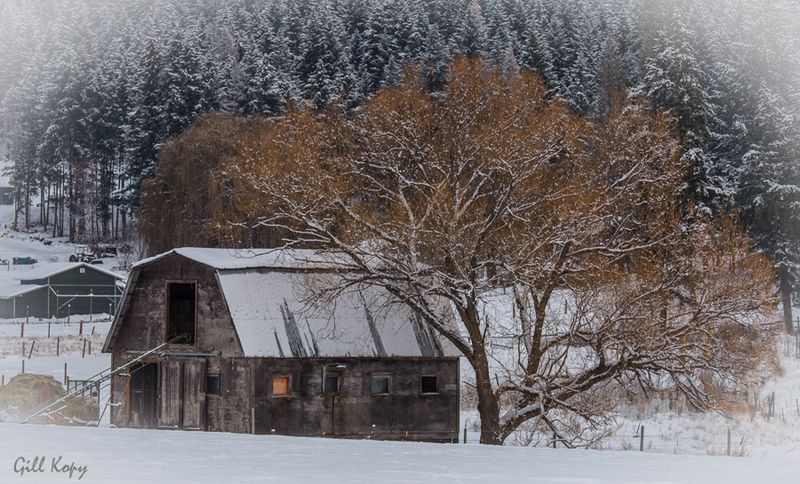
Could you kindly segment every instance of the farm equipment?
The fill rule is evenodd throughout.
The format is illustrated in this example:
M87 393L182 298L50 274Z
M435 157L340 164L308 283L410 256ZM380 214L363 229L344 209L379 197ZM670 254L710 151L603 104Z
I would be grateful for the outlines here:
M69 262L83 262L90 263L98 258L93 250L87 245L76 245L73 253L69 257Z
M94 264L102 264L101 258L115 257L118 253L118 250L116 246L112 244L95 244L91 246L87 245L76 245L75 248L74 253L70 255L69 260L71 262L84 262Z

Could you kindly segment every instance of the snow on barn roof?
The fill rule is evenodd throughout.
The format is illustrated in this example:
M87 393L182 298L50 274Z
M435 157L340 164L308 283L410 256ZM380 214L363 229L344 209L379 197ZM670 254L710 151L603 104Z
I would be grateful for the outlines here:
M240 270L236 271L220 271L219 278L230 313L246 356L427 356L455 355L451 348L442 345L432 332L404 305L394 302L384 290L376 286L346 288L332 297L320 296L320 288L336 287L338 275L329 272L315 273Z
M335 269L347 260L343 256L304 249L234 249L178 248L138 262L132 268L130 284L135 284L140 269L168 257L178 255L215 269L220 283L220 287L245 356L254 357L331 356L458 356L457 350L448 342L441 339L405 305L394 301L385 289L372 285L347 287ZM116 328L112 329L104 351L108 350ZM341 289L332 294L323 295L326 289Z
M167 252L142 260L133 265L134 268L143 266L172 255L179 255L219 270L247 269L251 268L316 269L331 269L336 258L332 255L308 249L231 249L209 248L177 248Z
M61 263L55 263L41 264L29 270L19 271L19 273L14 275L14 280L31 280L44 279L50 277L81 267L89 268L93 270L118 279L124 278L120 275L95 265L79 262L74 263L66 262Z

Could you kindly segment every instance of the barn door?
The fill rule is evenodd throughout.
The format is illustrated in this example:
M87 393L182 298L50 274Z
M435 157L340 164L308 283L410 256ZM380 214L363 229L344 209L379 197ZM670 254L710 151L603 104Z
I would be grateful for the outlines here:
M183 410L182 427L186 429L202 429L204 426L205 382L206 376L204 360L188 360L184 362L183 375Z
M160 388L159 427L167 427L176 428L180 426L181 422L181 411L182 407L181 402L182 377L181 364L180 360L161 360L160 367L161 371L160 380Z

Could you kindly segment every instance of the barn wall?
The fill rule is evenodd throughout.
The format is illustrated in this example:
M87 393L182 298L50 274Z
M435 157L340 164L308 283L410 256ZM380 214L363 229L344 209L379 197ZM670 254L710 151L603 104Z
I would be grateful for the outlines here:
M197 316L196 339L191 351L208 352L217 352L224 357L242 356L241 347L238 341L233 323L225 306L224 297L220 289L215 270L180 256L172 256L142 268L132 292L130 304L125 314L121 315L119 335L114 342L113 349L134 350L145 350L150 349L164 342L166 334L166 281L184 281L197 283Z
M165 426L231 432L279 433L293 435L355 437L441 441L457 441L459 417L459 374L457 358L408 357L404 358L244 358L215 270L177 255L162 259L142 268L131 291L129 305L118 321L119 330L112 344L112 361L115 368L134 358L138 351L146 351L164 342L166 330L166 281L184 281L197 283L197 326L194 346L174 345L166 356L158 360L160 380L167 381L171 388L160 387L159 413L163 413ZM114 376L112 384L112 402L122 404L112 408L112 424L125 426L127 376ZM342 392L335 396L322 393L323 368L335 364L345 365ZM372 396L371 375L375 373L386 373L392 377L392 393L385 396ZM272 375L291 375L291 395L284 397L272 396ZM436 374L439 380L439 394L421 395L419 378L424 374ZM220 395L207 394L207 375L219 376ZM165 402L169 395L185 400L187 394L193 395L193 401ZM186 418L186 409L201 409L199 418ZM180 416L174 413L180 407ZM182 363L175 363L176 356Z
M275 433L293 435L355 437L371 436L375 438L444 441L457 441L459 418L459 375L457 358L253 358L253 400L255 411L255 429L257 433ZM337 396L322 394L323 368L329 365L345 365L343 371L342 392ZM392 381L391 395L373 396L371 392L371 374L389 374ZM272 396L272 378L276 375L291 375L291 395L285 396ZM420 376L435 374L439 380L439 394L423 396L420 391Z
M119 332L113 344L112 361L115 369L138 356L135 352L149 350L164 342L166 330L166 281L189 281L197 283L197 323L195 344L190 347L186 345L176 345L169 351L184 352L216 353L225 358L243 356L234 327L227 310L214 270L205 266L179 256L173 256L141 269L131 296L130 304L119 320ZM208 424L202 423L209 428L237 432L247 431L249 427L249 416L239 417L235 410L228 410L220 404L222 397L206 396L204 404ZM124 426L127 377L117 376L112 379L112 397L114 402L123 403L112 411L112 424ZM227 366L220 367L219 358L205 358L207 369L203 372L217 374L224 370L226 377L219 380L228 384L241 386L241 379L250 380L249 373L241 374L244 370ZM232 398L230 406L234 409L252 406L248 403L238 403ZM249 393L244 396L245 400L249 397Z
M382 439L449 442L458 440L459 410L459 375L458 358L208 358L203 361L198 359L169 357L160 359L160 427L165 428L197 428L213 431L244 433L251 432L306 436L329 436L350 438L367 437ZM123 404L112 408L112 424L125 427L126 377L114 377L112 388L113 401ZM323 368L330 365L344 365L341 393L335 396L322 393ZM391 375L391 394L378 396L371 393L371 376L378 373ZM272 376L288 374L291 378L290 396L272 396ZM438 375L440 393L433 395L421 395L419 378L423 375ZM206 374L219 375L220 395L204 394ZM190 408L198 408L197 426L187 415ZM191 376L200 385L196 392L189 392ZM114 364L121 362L115 356Z
M220 360L220 397L208 409L214 411L214 419L210 413L208 430L216 431L246 433L251 431L251 410L253 406L252 394L253 376L253 367L251 359L245 358L233 358Z

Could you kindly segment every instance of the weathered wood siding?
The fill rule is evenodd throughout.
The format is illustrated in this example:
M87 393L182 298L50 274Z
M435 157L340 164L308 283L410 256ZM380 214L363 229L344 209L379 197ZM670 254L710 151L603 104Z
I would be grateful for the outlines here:
M219 420L208 426L208 430L230 432L251 432L251 410L253 406L252 394L253 372L252 358L232 358L220 360L220 383L221 397L218 402L217 414Z
M182 428L187 429L204 429L205 425L205 414L206 412L205 405L206 362L202 359L190 359L183 362L183 367L182 398L183 402L182 417Z
M196 341L191 350L201 352L219 352L222 357L243 356L233 323L227 310L224 297L221 291L215 270L180 256L172 256L155 264L143 267L139 275L127 310L120 321L120 332L114 344L115 351L146 350L164 342L166 335L166 285L168 281L196 282L197 312Z
M203 429L210 431L272 433L314 436L365 437L449 442L458 440L459 408L459 374L457 358L414 357L250 358L244 356L214 269L176 255L141 268L126 311L120 315L119 328L112 350L112 364L116 367L136 357L137 352L145 351L163 343L166 337L166 282L171 281L195 282L197 290L197 321L194 345L174 345L163 355L151 359L159 365L158 400L158 426L162 428ZM123 405L112 407L112 424L127 425L127 376L116 376L112 382L112 401ZM323 370L329 365L339 365L343 374L341 392L335 395L323 393ZM387 395L371 395L371 377L377 373L391 376L391 392ZM273 396L272 376L290 375L290 395ZM439 390L437 394L421 394L420 380L423 375L437 375ZM207 375L219 376L219 395L208 395Z
M179 428L181 423L181 406L182 366L180 361L176 360L162 360L159 364L160 373L159 382L159 405L160 403L159 413L158 426L162 428Z
M143 267L136 281L128 308L120 317L118 334L112 352L112 364L117 367L135 358L137 352L146 351L164 342L166 337L166 281L184 281L196 283L197 310L195 345L174 345L169 352L215 353L223 357L242 357L242 350L214 269L179 256L173 256L150 266ZM185 385L191 385L190 392L197 395L189 397L191 410L185 425L182 417L174 415L171 406L167 414L162 414L161 426L205 427L206 398L197 388L205 389L205 366L202 371L191 372L193 381L184 382L184 368L175 384L184 390L177 393L185 401ZM112 424L125 425L127 377L119 376L112 380L112 399L123 404L111 410ZM212 417L219 411L212 401L209 410ZM159 411L167 410L163 395Z
M356 437L374 436L374 438L442 441L447 442L457 440L459 419L459 375L457 358L252 358L256 433L275 433L292 435ZM323 370L326 365L344 365L341 394L335 395L323 394ZM371 378L373 374L387 375L391 376L391 393L387 395L371 395ZM272 376L289 375L291 379L291 391L289 396L272 396ZM439 393L424 396L420 391L420 379L422 375L434 375L438 377Z

